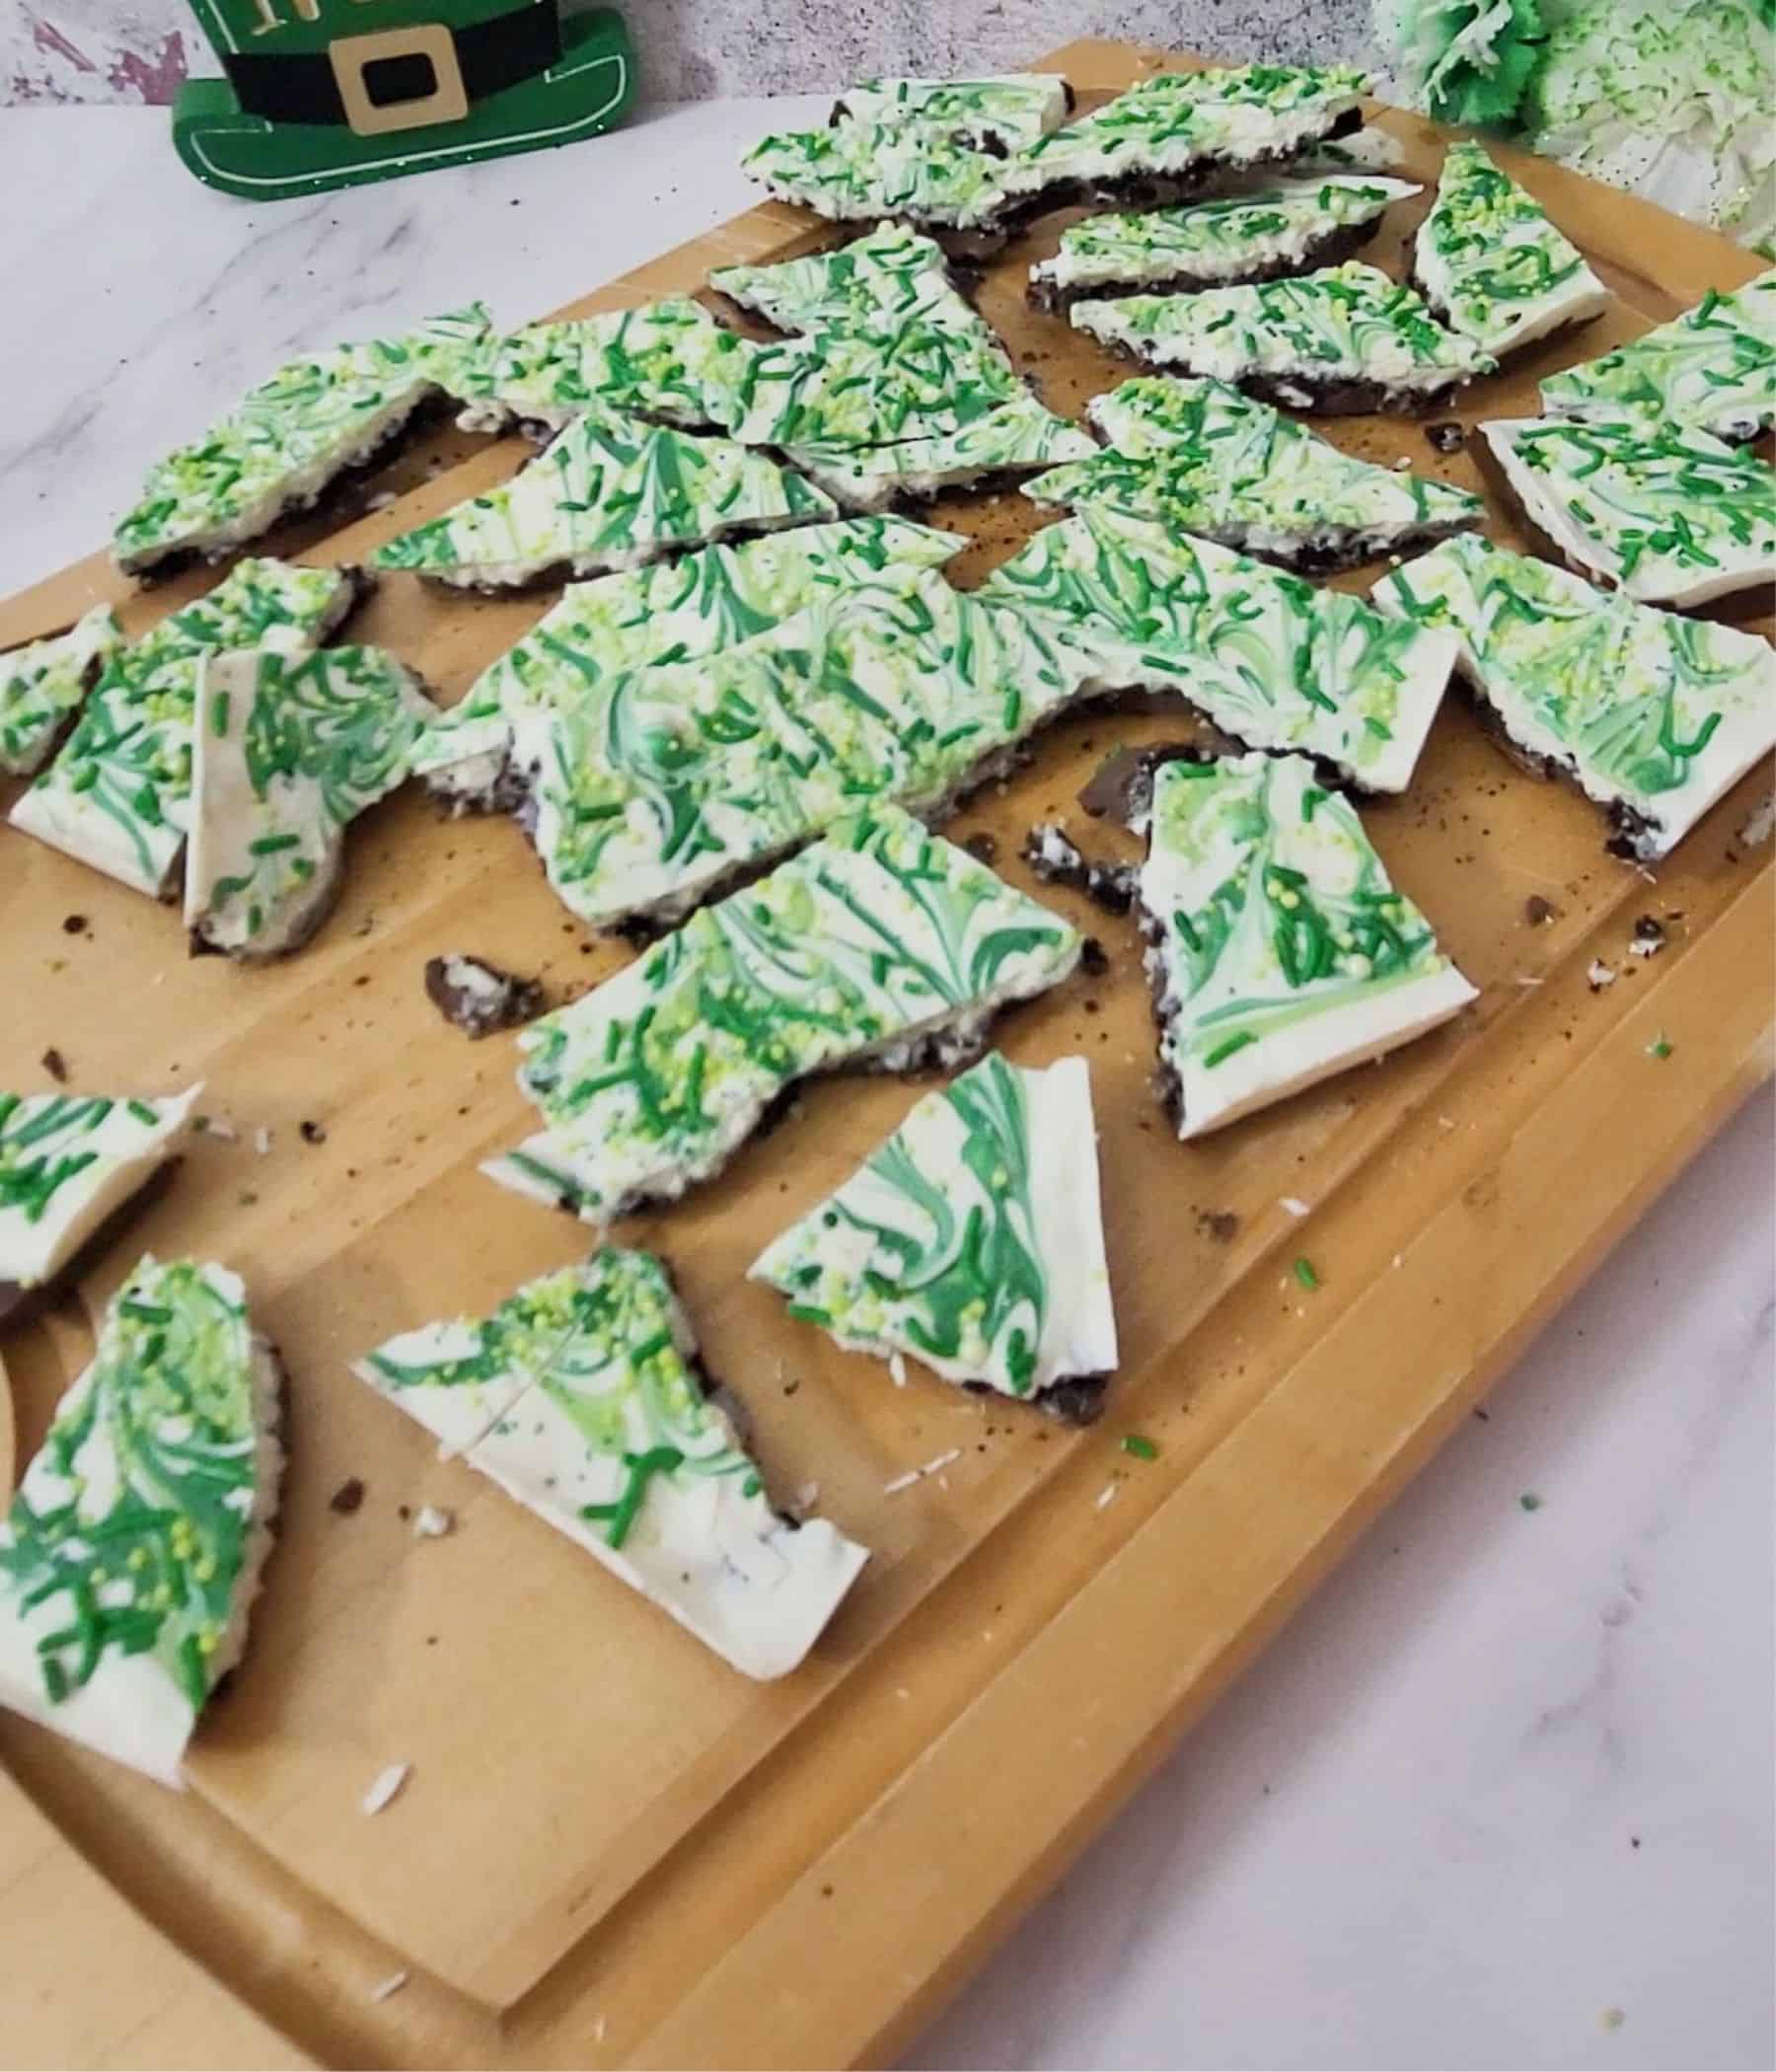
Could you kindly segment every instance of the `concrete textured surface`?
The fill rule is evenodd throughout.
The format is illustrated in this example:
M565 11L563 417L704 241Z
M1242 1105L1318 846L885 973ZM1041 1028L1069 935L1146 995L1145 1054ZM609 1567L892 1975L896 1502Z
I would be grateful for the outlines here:
M1306 12L1289 0L627 0L624 10L638 47L648 99L681 100L839 87L883 72L951 76L1009 69L1074 37L1099 34L1200 51L1231 60L1372 58L1369 0L1323 0ZM0 104L168 102L185 74L214 72L215 62L183 0L0 0ZM363 22L348 0L315 0L349 23ZM264 0L276 13L292 8L295 0Z

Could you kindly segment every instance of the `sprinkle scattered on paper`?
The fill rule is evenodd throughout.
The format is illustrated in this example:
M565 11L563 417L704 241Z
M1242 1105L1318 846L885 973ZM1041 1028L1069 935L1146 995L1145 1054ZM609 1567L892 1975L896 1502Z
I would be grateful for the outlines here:
M922 1466L908 1471L884 1485L884 1494L895 1494L931 1475L946 1467L961 1457L961 1447L953 1447L935 1457Z
M455 1514L449 1510L427 1505L418 1510L412 1520L412 1528L415 1538L447 1536L454 1528Z
M391 1974L376 1985L370 1995L371 2004L381 2004L403 1989L409 1981L409 1972L404 1969Z

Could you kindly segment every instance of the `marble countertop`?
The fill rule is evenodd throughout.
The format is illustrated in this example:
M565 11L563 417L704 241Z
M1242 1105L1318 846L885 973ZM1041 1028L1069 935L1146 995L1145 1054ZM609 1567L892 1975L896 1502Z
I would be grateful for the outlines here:
M910 2054L919 2066L1766 2067L1776 2060L1772 1998L1772 1346L1776 1312L1771 1178L1776 1107L1767 1088L1736 1118L1288 1630ZM747 205L736 152L764 128L825 111L819 96L667 109L593 146L259 210L204 191L173 160L164 112L131 108L0 111L0 190L8 193L14 302L0 333L0 379L14 404L0 432L0 584L10 590L94 548L152 458L293 349L384 330L479 294L508 321L543 312Z

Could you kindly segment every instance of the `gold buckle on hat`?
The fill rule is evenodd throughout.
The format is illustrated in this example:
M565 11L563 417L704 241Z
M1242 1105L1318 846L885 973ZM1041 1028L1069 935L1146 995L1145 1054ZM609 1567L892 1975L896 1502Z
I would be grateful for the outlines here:
M469 114L469 103L454 36L447 25L434 24L370 33L335 39L329 45L329 55L348 125L357 136L373 136L463 119ZM382 60L423 55L432 65L435 83L431 93L381 107L372 102L364 79L367 67Z

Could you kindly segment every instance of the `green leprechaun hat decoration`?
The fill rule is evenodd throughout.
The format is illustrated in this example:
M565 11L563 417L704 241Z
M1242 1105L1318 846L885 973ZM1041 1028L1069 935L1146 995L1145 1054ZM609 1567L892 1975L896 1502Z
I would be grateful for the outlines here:
M191 0L199 24L218 55L225 77L186 82L175 104L175 142L183 161L205 184L250 199L277 198L574 141L609 129L633 102L636 66L622 17L607 8L563 18L556 0Z

